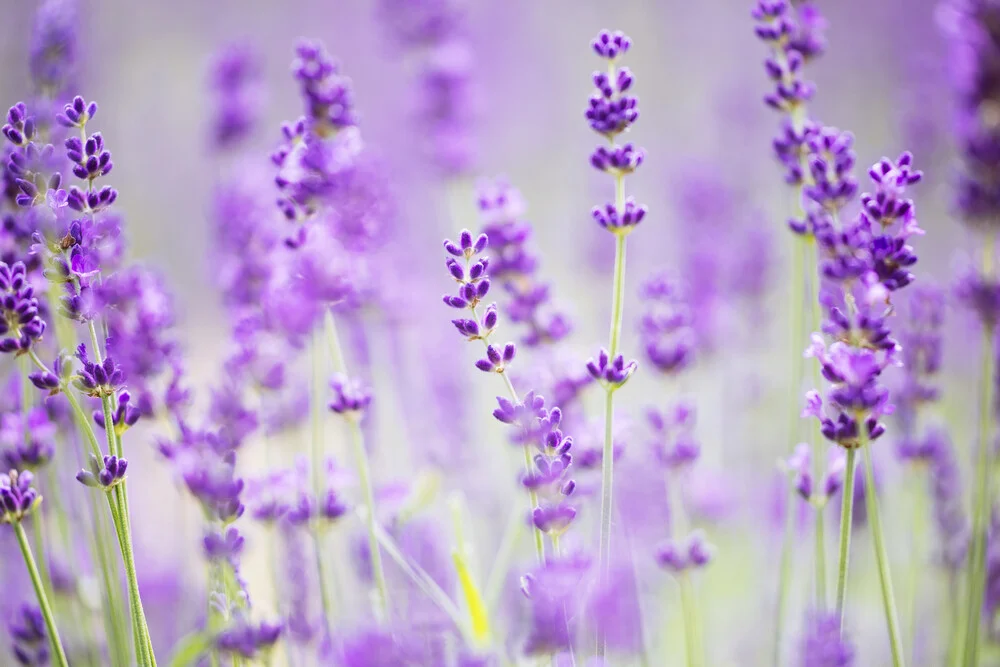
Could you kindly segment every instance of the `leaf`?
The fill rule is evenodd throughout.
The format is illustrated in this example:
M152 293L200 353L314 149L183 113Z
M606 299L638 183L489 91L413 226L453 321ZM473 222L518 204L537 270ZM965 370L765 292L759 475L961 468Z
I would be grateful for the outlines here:
M180 640L175 649L174 654L169 663L169 667L187 667L194 664L197 659L212 646L212 636L205 632L199 631L188 635Z

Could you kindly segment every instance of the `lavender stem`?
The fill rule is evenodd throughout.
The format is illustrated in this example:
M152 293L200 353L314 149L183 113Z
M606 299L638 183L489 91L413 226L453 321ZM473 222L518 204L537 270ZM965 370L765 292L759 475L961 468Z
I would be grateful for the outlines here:
M827 605L827 590L825 532L823 508L814 504L815 530L815 552L816 604L818 609L825 610ZM822 331L822 317L820 301L820 281L818 269L818 259L814 237L810 237L806 250L807 258L806 266L807 274L813 289L811 302L812 322L812 331ZM823 474L823 466L826 459L825 452L825 441L820 431L820 422L814 419L811 436L812 450L812 473L814 481L821 479ZM822 380L820 364L813 364L813 387L822 387Z
M53 652L55 664L59 667L68 667L68 662L55 622L51 607L25 532L20 521L15 521L12 525L33 585L46 626Z
M686 663L688 667L702 667L704 663L701 654L702 648L700 643L697 613L697 603L693 583L690 576L686 571L679 575L679 582L682 612L684 618Z
M884 542L883 529L878 506L872 462L871 447L861 427L862 439L861 446L864 451L865 477L865 500L874 542L886 620L888 627L893 663L893 667L904 667L905 663L899 627L898 614L895 602L887 551Z
M615 387L609 384L606 389L605 416L605 428L602 458L602 488L600 542L600 572L606 574L610 562L613 482L613 415L614 403L613 399ZM626 257L626 232L615 232L616 247L612 297L612 312L608 355L613 359L618 353L622 328L624 293L624 280ZM624 207L624 190L622 176L617 176L616 181L616 205L621 211Z
M836 608L841 636L843 636L843 629L845 614L845 609L853 517L856 461L857 448L849 448L846 454L846 464L844 485L842 491L842 502L840 522L840 537L838 577L836 596ZM863 419L858 421L863 424Z
M352 415L345 415L349 430L351 444L359 481L366 505L365 516L373 574L376 586L376 595L375 612L380 621L388 618L389 601L387 584L376 530L375 497L373 482L371 478L370 463L364 441L364 435L357 417ZM337 366L336 371L346 373L346 362L334 319L332 313L328 310L325 317L325 328L332 359Z
M966 637L964 651L964 664L971 667L978 663L980 626L985 580L985 552L991 502L992 478L990 451L992 444L993 379L995 364L993 349L994 331L992 324L984 321L982 347L983 360L980 390L979 423L979 443L976 467L976 484L973 502L973 536L969 557ZM982 270L985 276L992 276L995 237L991 234L984 239L982 250Z
M802 380L804 359L803 355L795 352L796 348L806 337L803 308L805 296L804 255L808 246L795 237L793 251L793 266L790 284L791 291L790 328L791 334L792 366L790 387L791 393L788 404L790 408L788 435L791 448L797 444L801 419L799 405ZM785 613L793 568L791 563L794 544L793 535L795 528L795 506L798 501L798 496L793 485L789 485L787 501L785 505L785 515L779 571L778 592L776 610L774 644L774 665L781 665L782 649L782 635L784 627Z

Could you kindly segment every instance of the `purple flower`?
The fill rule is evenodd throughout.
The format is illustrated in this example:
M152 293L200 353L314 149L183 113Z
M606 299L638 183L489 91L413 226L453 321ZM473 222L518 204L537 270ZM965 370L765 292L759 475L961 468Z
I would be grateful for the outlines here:
M12 352L23 353L41 338L46 328L46 324L39 314L39 302L29 281L24 263L17 262L13 266L0 262L0 337L0 352Z
M650 407L646 412L646 420L652 433L650 447L659 462L669 470L685 466L697 460L701 452L701 448L693 433L696 421L694 409L689 403L679 402L669 410L658 410Z
M29 69L33 83L41 94L56 99L65 99L65 93L75 82L75 76L78 63L78 19L77 4L75 0L46 0L39 5L35 15L35 21L29 46Z
M34 480L31 471L19 471L11 469L7 475L0 475L0 523L6 523L11 524L19 522L34 510L42 498L32 486Z
M673 540L665 542L658 547L656 553L657 564L662 568L676 574L692 569L698 569L704 567L711 561L714 550L706 541L703 531L694 531L683 540Z
M340 73L338 65L331 58L320 43L306 40L302 40L296 47L296 58L292 65L293 74L300 86L301 93L307 109L307 116L314 130L320 134L334 133L346 127L356 125L357 120L353 106L353 88L351 80Z
M641 294L646 307L640 321L639 328L647 358L658 371L667 375L678 373L687 367L693 360L695 349L695 335L692 326L692 315L676 284L663 274L652 278L643 284Z
M112 455L104 455L101 461L92 453L89 458L88 469L81 470L76 476L77 481L89 487L100 488L109 492L113 487L123 482L128 465L128 460Z
M853 646L846 640L842 636L839 619L833 614L814 614L807 620L807 630L802 642L801 651L801 660L799 664L803 667L850 667L855 664L855 652Z
M500 283L511 299L503 307L512 321L524 325L529 329L521 339L525 345L532 347L561 340L571 332L571 324L567 316L552 306L549 284L539 281L537 274L538 258L531 248L532 234L531 224L523 220L524 204L519 192L504 181L498 181L480 187L478 198L483 233L489 238L489 270L491 278Z
M211 560L223 560L233 562L237 560L243 551L245 539L234 526L230 526L223 531L212 529L205 535L202 542L204 555Z
M215 648L222 653L230 654L250 659L256 658L259 653L269 651L279 639L283 630L282 625L265 622L255 624L244 619L239 619L233 625L218 633L215 638Z
M358 418L369 406L372 400L372 396L370 392L359 380L340 375L334 377L330 384L334 394L334 399L329 403L329 408L336 413L354 418Z
M594 72L591 78L596 89L590 98L585 116L592 130L609 141L610 145L596 148L589 160L595 169L611 174L616 179L616 200L601 207L595 207L592 212L593 219L602 227L617 234L628 234L647 214L646 206L636 203L633 198L623 196L622 179L641 165L645 155L644 150L629 143L622 145L616 144L616 138L630 128L639 117L638 99L630 94L634 81L631 70L617 65L617 59L631 48L631 40L621 32L602 31L592 42L594 53L608 61L607 70Z
M11 411L0 415L0 446L2 446L2 460L6 469L36 469L48 463L53 456L56 434L56 426L45 409L36 406L25 413L20 410Z
M601 384L610 389L616 389L622 387L637 368L637 363L634 359L626 363L622 354L616 355L613 359L609 358L608 352L602 348L596 359L592 358L587 362L587 369L591 376Z
M524 650L528 655L551 654L571 649L574 642L577 620L574 611L579 607L590 569L590 563L582 557L549 561L522 578L522 591L527 599L529 607L529 633Z
M49 664L49 649L48 634L41 611L35 606L22 603L17 610L17 614L8 624L8 629L12 642L11 649L17 664L27 667L45 667Z
M251 45L244 43L234 43L224 47L215 54L211 67L210 83L215 103L212 125L212 137L217 148L226 149L238 144L250 134L260 112L259 90L262 71L260 55Z

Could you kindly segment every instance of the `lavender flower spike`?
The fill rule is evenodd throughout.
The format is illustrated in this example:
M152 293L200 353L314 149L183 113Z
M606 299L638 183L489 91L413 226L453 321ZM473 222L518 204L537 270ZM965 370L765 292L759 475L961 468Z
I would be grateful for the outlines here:
M22 523L23 518L33 512L41 501L41 497L32 486L34 476L29 472L13 470L0 477L0 524L8 524L12 526L34 589L51 644L54 663L57 667L68 667L68 661L59 636L43 582Z
M604 445L603 450L599 565L602 573L606 573L611 555L611 535L613 468L613 394L635 369L634 362L626 365L619 350L622 327L625 282L624 275L627 237L645 217L647 208L626 195L624 179L642 164L645 155L643 150L629 143L617 144L617 138L635 123L639 116L638 99L631 94L635 79L629 69L618 65L619 59L629 51L632 45L631 39L622 33L604 30L592 42L592 50L606 62L607 70L595 72L592 77L596 92L590 97L585 115L589 125L609 145L597 147L589 159L593 167L612 176L614 187L614 202L594 209L593 217L601 226L614 234L616 248L611 311L610 340L606 353L610 363L592 363L591 374L603 380L606 392ZM599 654L603 658L604 644L601 640Z

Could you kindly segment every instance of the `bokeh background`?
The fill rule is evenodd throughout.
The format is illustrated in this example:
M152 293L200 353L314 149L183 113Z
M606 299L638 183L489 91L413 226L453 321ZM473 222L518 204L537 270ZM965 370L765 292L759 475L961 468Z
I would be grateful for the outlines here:
M209 386L228 350L228 316L220 298L212 216L217 185L238 170L267 170L281 122L301 114L301 103L288 67L298 37L320 38L353 80L366 150L376 157L391 199L387 236L399 255L375 276L393 297L365 308L350 319L350 350L376 392L372 453L381 486L436 480L426 519L442 529L429 548L449 542L449 498L461 504L480 570L488 571L517 492L502 429L489 417L496 388L472 368L473 352L449 331L450 314L439 302L450 283L442 267L441 238L478 226L474 193L478 180L504 175L526 198L542 272L575 324L563 354L581 364L606 342L613 240L591 220L590 209L611 196L610 183L587 164L595 140L582 116L597 63L587 45L600 28L621 28L635 40L627 62L635 75L642 116L629 137L648 151L644 168L628 180L629 193L650 207L650 214L629 241L624 351L638 357L638 285L656 272L666 271L701 295L697 362L677 383L641 371L620 395L623 454L616 478L623 509L643 516L631 529L634 568L643 582L634 594L646 620L640 630L660 665L682 664L675 587L651 560L666 490L645 463L641 425L643 406L688 397L696 402L703 455L690 489L696 519L716 546L715 561L699 580L709 666L769 665L784 486L775 462L790 450L786 425L790 349L806 345L789 337L788 292L791 198L769 150L777 119L760 101L768 85L761 67L765 49L753 35L748 1L515 0L467 2L471 166L456 178L440 171L427 154L429 131L420 121L414 72L420 58L395 40L378 3L368 0L321 2L144 2L83 0L79 6L80 93L102 105L98 124L115 156L115 181L133 257L160 268L173 291L189 371L196 386ZM950 288L974 242L951 212L954 163L947 51L933 0L818 2L829 23L827 52L809 71L819 90L811 109L816 119L855 132L859 166L911 149L926 178L914 195L927 236L918 239L918 279ZM130 440L136 537L144 594L151 599L154 641L162 652L197 624L204 607L197 513L155 451L156 425L145 425ZM916 647L914 664L939 665L942 635L932 630L948 599L947 584L930 556L933 528L910 529L913 485L894 460L891 434L875 447L900 602L920 591L906 636ZM220 156L209 142L213 110L208 70L214 54L231 42L250 45L260 62L259 116L245 147ZM942 407L967 477L975 432L976 331L974 319L959 307L948 307ZM856 534L850 629L863 665L889 664L873 555L864 526ZM25 97L31 89L25 64L35 3L9 1L0 22L0 87L5 105ZM792 656L809 601L808 521L802 522L785 651ZM248 526L249 554L245 575L267 605L272 599L267 536ZM291 438L272 448L256 442L240 465L249 477L304 450L302 439ZM349 580L357 526L345 526L330 545L339 578ZM593 549L598 505L593 498L582 503L580 527L566 537L572 548ZM576 441L596 443L601 427L588 422ZM597 470L578 474L583 489L600 483ZM332 437L329 449L345 458L342 441ZM336 615L347 626L354 620L349 606ZM516 555L525 562L531 549L524 539ZM518 593L515 566L505 588ZM599 395L584 401L599 416Z

